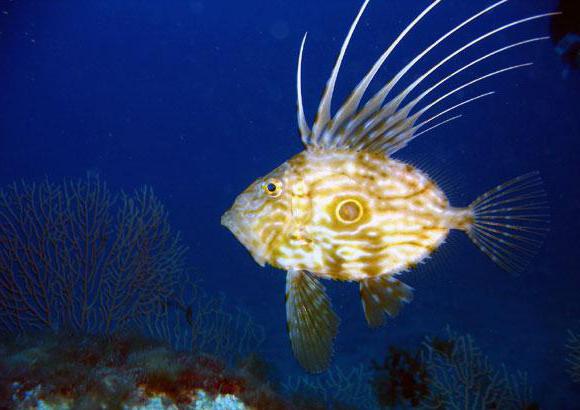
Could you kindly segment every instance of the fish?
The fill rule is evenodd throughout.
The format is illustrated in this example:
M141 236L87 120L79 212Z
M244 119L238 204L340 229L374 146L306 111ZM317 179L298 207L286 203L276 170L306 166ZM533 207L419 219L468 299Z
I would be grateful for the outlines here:
M537 172L526 173L487 191L465 207L454 207L436 181L419 168L396 158L396 154L415 138L458 119L462 115L452 115L461 107L492 95L491 91L473 96L432 113L434 107L477 83L500 74L530 66L528 62L502 67L469 80L427 103L423 100L456 76L481 62L512 49L549 39L543 35L507 44L473 60L426 87L409 102L409 95L449 61L488 38L518 25L552 16L557 13L544 13L509 22L475 38L451 53L413 81L396 95L389 97L394 88L411 68L433 49L455 33L508 1L497 1L463 21L441 36L408 63L378 91L363 103L363 97L369 85L392 52L404 38L441 0L430 2L400 34L379 58L337 111L331 114L331 103L339 71L354 32L370 0L365 0L360 8L346 36L321 98L312 128L307 122L302 99L301 70L307 34L302 39L298 55L296 82L298 127L304 150L249 185L222 216L221 222L249 252L257 264L263 267L267 264L286 272L285 302L287 327L292 351L299 364L308 372L321 373L329 367L333 353L333 343L338 333L339 321L321 280L326 279L358 283L364 314L369 327L383 326L387 318L396 316L403 305L413 299L413 289L399 279L402 274L427 260L445 241L451 230L464 231L475 245L506 271L522 271L541 247L548 228L548 204L542 180Z

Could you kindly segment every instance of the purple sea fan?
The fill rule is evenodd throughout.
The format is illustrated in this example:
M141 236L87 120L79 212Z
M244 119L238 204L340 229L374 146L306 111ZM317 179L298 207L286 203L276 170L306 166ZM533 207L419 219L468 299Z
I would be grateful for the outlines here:
M0 191L0 333L22 332L37 329L62 329L75 332L98 332L108 334L115 330L122 330L158 310L172 294L176 280L182 274L186 249L182 244L180 236L170 228L166 210L150 188L142 188L131 194L112 194L105 183L95 176L88 176L83 179L65 181L58 185L47 180L39 184L23 182L15 183Z

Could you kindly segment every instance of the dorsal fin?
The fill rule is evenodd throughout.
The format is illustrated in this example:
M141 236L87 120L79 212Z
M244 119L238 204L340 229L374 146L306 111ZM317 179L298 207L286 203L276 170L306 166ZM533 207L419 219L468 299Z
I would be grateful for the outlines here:
M301 44L298 61L297 76L297 108L298 124L301 137L304 144L308 144L309 138L311 132L306 120L305 117L303 105L302 92L301 71L302 65L303 52L307 35L307 33L305 33Z
M527 44L547 39L550 37L536 37L513 43L497 49L468 63L420 93L415 99L401 107L403 100L429 76L453 58L487 38L515 26L531 21L556 15L561 13L545 13L514 21L490 31L474 39L450 54L424 73L390 101L386 101L388 94L412 67L433 49L453 34L509 0L500 0L464 20L435 41L414 58L359 109L362 98L370 83L395 48L403 39L441 0L436 0L429 4L399 35L379 58L332 118L331 102L339 71L347 48L358 23L370 0L365 0L352 24L344 41L319 105L318 112L311 131L309 129L304 116L301 93L301 64L305 37L300 48L298 74L298 120L302 140L308 148L364 150L379 151L391 154L404 147L410 141L416 137L460 117L456 115L426 129L424 127L441 116L455 109L494 93L488 92L466 99L447 108L425 120L421 118L428 110L459 91L483 80L508 71L528 66L532 63L516 64L486 73L466 82L422 107L417 106L425 97L452 78L478 63L507 50ZM411 114L416 107L416 112Z
M370 0L365 0L349 30L349 31L341 47L339 54L328 81L318 108L318 110L312 131L311 142L315 146L319 145L319 139L322 131L327 125L331 118L331 106L332 98L336 82L344 56L356 27Z

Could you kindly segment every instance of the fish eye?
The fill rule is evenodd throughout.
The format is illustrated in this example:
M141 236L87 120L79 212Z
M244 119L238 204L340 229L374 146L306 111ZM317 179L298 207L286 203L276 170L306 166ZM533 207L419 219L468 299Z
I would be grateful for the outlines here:
M263 183L262 188L265 193L269 196L274 198L280 196L282 192L282 183L280 180L276 179L268 179Z

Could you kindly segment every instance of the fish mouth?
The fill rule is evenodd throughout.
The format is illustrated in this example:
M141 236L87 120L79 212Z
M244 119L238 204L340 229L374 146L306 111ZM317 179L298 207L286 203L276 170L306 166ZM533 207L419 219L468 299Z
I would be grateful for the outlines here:
M236 215L232 210L228 210L222 215L221 220L221 225L228 229L234 236L244 247L250 254L256 263L262 267L264 267L266 263L266 258L261 254L260 250L255 248L252 244L251 237L240 228L239 219Z
M224 212L221 218L221 225L228 229L235 237L238 241L242 243L248 249L248 245L244 239L246 235L243 235L238 223L236 223L237 219L231 210Z
M232 229L232 214L231 210L227 210L221 217L221 225L225 227L229 230L231 231Z

